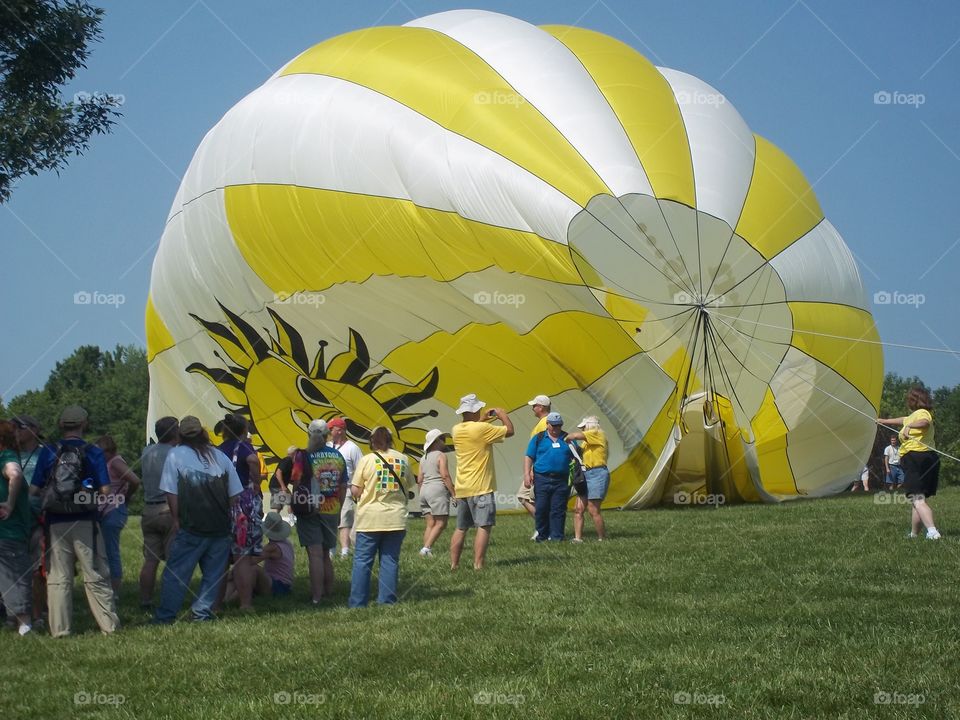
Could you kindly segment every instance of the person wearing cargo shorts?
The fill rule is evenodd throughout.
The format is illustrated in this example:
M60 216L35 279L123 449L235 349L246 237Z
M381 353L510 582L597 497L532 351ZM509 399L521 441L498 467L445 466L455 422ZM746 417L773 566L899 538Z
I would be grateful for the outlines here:
M551 411L551 400L548 396L540 394L527 403L531 408L534 416L538 419L530 434L531 438L547 429L546 418ZM528 487L522 480L516 495L517 499L535 522L535 490L533 486ZM536 529L530 539L535 541L539 538Z
M495 522L496 511L494 495L496 491L496 483L492 445L514 435L514 427L506 411L500 408L491 409L481 415L484 404L474 393L463 397L456 412L462 416L462 422L454 426L451 433L457 460L457 471L455 485L457 504L457 527L451 539L451 570L457 571L467 531L472 528L478 529L474 545L474 570L483 569L491 529ZM499 420L503 425L492 425L493 420Z

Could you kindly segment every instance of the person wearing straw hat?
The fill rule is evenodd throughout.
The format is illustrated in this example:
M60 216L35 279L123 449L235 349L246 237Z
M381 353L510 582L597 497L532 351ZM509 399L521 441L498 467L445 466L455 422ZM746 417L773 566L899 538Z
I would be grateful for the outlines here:
M601 503L605 498L609 487L610 475L607 467L608 447L606 436L599 423L597 416L587 416L578 425L579 431L567 434L567 441L579 443L582 463L586 469L585 474L587 492L583 495L578 494L574 511L574 537L571 542L581 543L584 523L584 510L588 511L593 521L599 541L606 540L605 524L601 514Z
M474 570L483 569L491 528L495 524L496 510L495 498L496 481L493 457L493 445L513 436L515 427L504 409L494 408L481 415L485 403L474 394L468 394L461 398L456 413L461 415L463 421L454 426L451 433L457 460L457 469L455 485L457 502L457 527L451 539L451 570L457 570L467 531L471 528L477 529L474 547ZM492 425L493 420L499 420L503 425Z
M527 403L537 420L530 433L531 438L547 429L546 418L552 408L552 403L549 396L541 394L536 396ZM535 521L535 490L533 485L528 486L522 480L516 496L518 501L526 510ZM538 534L535 530L530 540L537 540Z
M419 553L422 557L432 557L432 546L446 528L452 499L456 492L449 474L445 453L445 440L447 434L438 429L432 429L427 432L424 444L424 454L420 463L417 481L420 491L420 500L421 512L426 522L423 545Z

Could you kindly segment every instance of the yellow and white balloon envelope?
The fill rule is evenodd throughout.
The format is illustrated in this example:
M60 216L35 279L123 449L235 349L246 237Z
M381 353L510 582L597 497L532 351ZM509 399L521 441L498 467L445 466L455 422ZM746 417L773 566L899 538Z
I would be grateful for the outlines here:
M664 502L753 501L835 493L859 470L873 440L883 372L878 339L855 262L796 165L770 142L753 134L725 96L693 76L653 65L629 45L576 26L536 26L496 13L466 10L431 15L398 27L373 27L329 39L299 55L227 113L199 146L173 204L154 264L146 318L151 385L148 427L160 416L196 414L211 426L226 409L248 416L256 444L271 458L302 442L312 418L348 417L348 433L363 447L377 424L392 429L397 448L419 459L426 429L451 429L460 396L471 393L510 412L518 432L494 452L502 506L520 484L523 451L535 420L526 401L547 393L570 429L585 415L597 415L608 437L612 482L606 505L640 507Z

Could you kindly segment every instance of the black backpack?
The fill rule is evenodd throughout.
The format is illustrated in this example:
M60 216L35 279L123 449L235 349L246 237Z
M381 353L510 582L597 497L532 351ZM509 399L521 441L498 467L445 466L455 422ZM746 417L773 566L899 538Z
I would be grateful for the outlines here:
M96 496L97 488L83 486L88 474L85 471L87 445L79 446L70 444L60 443L58 450L56 461L48 474L42 495L42 510L58 514L88 514L96 508Z

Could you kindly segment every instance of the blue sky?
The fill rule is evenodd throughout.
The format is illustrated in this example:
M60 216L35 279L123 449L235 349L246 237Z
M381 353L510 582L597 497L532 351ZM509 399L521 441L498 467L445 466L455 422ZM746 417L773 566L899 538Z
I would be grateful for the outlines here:
M855 254L870 294L887 292L892 302L873 306L883 342L960 350L959 293L951 269L960 266L960 122L960 6L953 1L840 3L817 0L745 0L741 2L546 1L474 2L471 6L512 14L535 24L574 24L610 34L635 47L655 63L694 74L723 92L753 129L787 151L813 184L826 214ZM88 67L65 91L122 94L124 116L111 135L95 137L89 152L62 171L20 181L9 204L0 207L0 245L3 249L7 352L0 354L0 397L7 399L42 384L55 363L83 344L143 343L143 315L153 254L182 175L203 135L228 109L299 52L333 35L376 24L401 24L416 17L468 5L444 2L372 0L350 4L285 0L165 0L161 2L105 1L104 40L95 47ZM960 356L887 347L886 369L920 376L935 385L960 383ZM98 304L76 304L83 293L99 292Z

